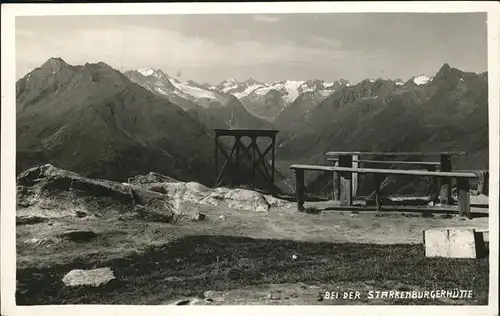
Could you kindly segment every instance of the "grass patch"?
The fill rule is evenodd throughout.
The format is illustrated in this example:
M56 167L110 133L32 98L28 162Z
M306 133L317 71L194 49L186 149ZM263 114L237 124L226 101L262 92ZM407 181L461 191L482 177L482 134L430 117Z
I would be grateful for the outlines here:
M160 247L152 247L144 253L108 261L94 261L82 258L69 264L55 266L48 268L26 268L17 271L18 286L16 300L18 305L49 304L133 304L161 294L162 300L186 296L197 296L208 290L229 290L244 286L274 283L303 283L373 282L380 284L386 282L395 282L428 289L472 289L480 304L487 304L489 265L488 258L478 260L425 258L423 245L384 245L343 243L320 243L222 236L187 236ZM73 269L88 269L108 266L115 272L116 280L97 288L89 287L68 288L62 282L63 276ZM403 304L415 304L413 300L404 300ZM299 258L292 260L294 253Z

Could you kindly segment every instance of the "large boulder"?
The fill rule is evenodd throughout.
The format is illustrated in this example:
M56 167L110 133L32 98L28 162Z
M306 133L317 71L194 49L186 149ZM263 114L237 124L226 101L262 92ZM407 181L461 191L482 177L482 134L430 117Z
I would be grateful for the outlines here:
M151 173L129 179L129 183L122 183L98 179L90 179L73 172L57 168L48 164L23 171L17 178L17 215L19 222L30 222L29 219L37 219L72 216L82 218L101 217L127 219L142 219L148 221L173 222L182 217L199 218L197 211L199 205L208 205L236 209L244 211L253 211L266 212L272 207L281 207L291 203L246 189L210 188L195 182L181 182L163 175ZM194 207L185 207L189 205Z
M171 182L167 183L160 183L150 184L147 188L150 190L163 193L171 198L176 208L181 208L182 204L202 204L206 205L219 206L247 211L258 211L265 212L269 210L271 206L264 195L251 190L241 189L215 188L216 189L209 188L201 184L194 182Z
M175 208L169 196L133 185L98 179L90 179L69 171L57 168L49 164L29 169L21 173L17 178L17 217L60 217L67 216L84 217L88 215L95 215L101 217L114 217L127 213L133 213L147 220L167 222L175 221L179 213Z

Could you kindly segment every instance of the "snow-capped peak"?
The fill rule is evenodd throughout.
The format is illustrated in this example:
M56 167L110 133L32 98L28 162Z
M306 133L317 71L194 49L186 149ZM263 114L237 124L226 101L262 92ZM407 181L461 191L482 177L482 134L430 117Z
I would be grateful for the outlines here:
M395 79L394 81L396 85L404 85L404 81L403 80L398 78L399 79Z
M323 85L325 88L329 88L333 86L335 83L333 82L324 82Z
M139 69L136 71L145 77L153 76L161 80L170 80L171 78L167 75L160 69L146 68L142 68L144 69Z
M420 85L425 84L429 82L430 78L427 77L423 75L419 75L419 76L413 78L413 82L418 85Z
M136 70L141 74L146 77L153 75L156 71L155 69L149 68L144 68Z

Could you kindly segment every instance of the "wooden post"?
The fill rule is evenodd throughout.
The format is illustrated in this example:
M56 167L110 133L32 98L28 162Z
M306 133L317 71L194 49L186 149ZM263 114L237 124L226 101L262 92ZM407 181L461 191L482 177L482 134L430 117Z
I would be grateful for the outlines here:
M442 177L440 182L441 186L440 193L440 201L441 203L450 205L453 204L452 196L451 191L452 178L448 177ZM441 155L441 159L440 170L442 172L451 172L452 170L451 155L448 155L444 154L446 155Z
M477 189L479 194L489 195L489 172L487 171L481 171L479 175L478 186L478 188Z
M217 133L215 133L215 139L214 137L215 145L214 151L215 157L215 163L214 167L215 171L215 187L218 187L219 185L218 177L219 175L218 157L219 151L218 137L219 137Z
M235 136L235 155L236 153L235 162L235 170L234 170L236 178L236 185L239 185L240 183L241 176L239 172L240 172L240 166L239 168L240 160L240 153L241 141L241 137L239 136Z
M434 176L430 176L429 179L429 194L432 201L435 201L439 199L439 190L437 180L438 179ZM436 167L431 165L432 166L428 166L427 170L433 172L437 171L436 170Z
M333 200L335 201L339 201L340 199L340 180L339 173L335 171L333 173ZM338 166L338 162L334 162L334 166Z
M218 175L216 182L218 186L221 182L223 179L224 172L226 171L227 167L231 162L231 159L235 149L236 144L234 144L232 149L228 157L227 155L223 149L221 149L224 154L226 158L226 160L222 168L222 169ZM231 181L231 177L229 180ZM229 184L232 185L231 183Z
M352 206L352 172L340 172L340 205L345 206ZM339 167L352 167L352 155L339 155Z
M375 196L376 208L377 212L381 211L382 206L381 193L381 176L377 174L374 174L373 177L374 184L375 190Z
M257 166L256 163L256 148L257 144L256 139L255 137L251 137L252 156L252 190L255 189L255 170Z
M458 194L458 203L459 215L461 216L465 216L469 218L471 218L470 211L470 202L469 183L469 179L465 178L457 178L457 186L459 191Z
M304 170L300 169L295 169L296 181L296 190L297 210L299 211L303 211L304 209L304 191L303 193L304 187Z
M354 198L357 197L358 185L358 180L359 174L357 173L353 173L352 176L352 195ZM352 165L354 168L358 168L360 164L358 161L359 159L360 161L360 156L358 155L354 155L353 157L353 161Z
M275 145L276 141L276 137L274 134L272 137L272 162L271 179L271 180L274 185L275 179L275 163L276 147Z

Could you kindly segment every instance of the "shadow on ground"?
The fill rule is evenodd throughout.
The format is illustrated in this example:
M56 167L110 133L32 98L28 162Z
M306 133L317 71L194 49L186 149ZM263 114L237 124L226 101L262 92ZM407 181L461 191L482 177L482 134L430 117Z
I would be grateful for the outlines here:
M204 291L225 291L251 285L305 282L309 284L322 283L334 284L338 282L372 282L381 283L392 281L424 289L473 289L477 304L487 304L488 296L489 263L488 258L474 260L425 258L423 246L419 244L409 245L387 245L340 243L321 243L225 236L205 236L184 237L162 246L152 247L146 252L108 261L95 262L88 258L82 258L69 264L40 269L30 268L17 270L18 285L16 299L18 305L73 304L158 304L170 299L188 296L201 296ZM100 287L65 287L62 281L64 275L74 269L87 269L109 267L114 271L116 279ZM409 300L402 304L435 304L435 301Z

